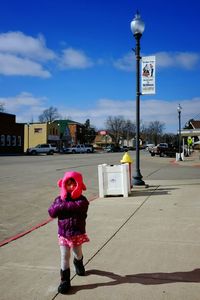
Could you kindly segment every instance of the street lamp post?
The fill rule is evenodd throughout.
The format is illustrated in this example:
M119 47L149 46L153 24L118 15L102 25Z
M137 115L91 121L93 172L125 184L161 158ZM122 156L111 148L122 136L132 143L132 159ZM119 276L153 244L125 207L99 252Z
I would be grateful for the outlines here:
M134 19L132 20L131 25L131 30L135 38L136 42L135 54L136 60L136 155L135 168L135 172L133 176L133 184L136 185L140 186L141 185L145 185L145 183L142 179L142 176L140 172L140 147L139 143L140 133L140 94L141 96L140 87L140 58L141 60L140 53L140 40L144 31L145 27L144 23L141 19L139 12L137 10L137 12Z
M29 135L30 136L29 128L30 130L29 126L30 128L30 124L28 122L27 124L27 147L28 149L30 145L29 141L30 139Z
M182 108L180 104L179 104L177 108L178 115L179 125L179 161L182 161L181 152L181 112Z

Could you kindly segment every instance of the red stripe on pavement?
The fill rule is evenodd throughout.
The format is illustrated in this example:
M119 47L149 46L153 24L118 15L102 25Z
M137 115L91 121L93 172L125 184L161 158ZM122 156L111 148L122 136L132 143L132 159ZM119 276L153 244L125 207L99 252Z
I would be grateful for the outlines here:
M45 221L39 224L38 224L30 229L24 232L20 233L0 242L0 247L4 246L4 245L9 243L29 233L45 225L54 219L50 218Z
M47 224L53 220L54 219L50 218L46 220L41 223L40 223L26 231L13 236L0 242L0 247L1 247L11 242L24 236L41 227ZM90 202L96 199L97 197L95 196L88 200L90 201L88 202Z

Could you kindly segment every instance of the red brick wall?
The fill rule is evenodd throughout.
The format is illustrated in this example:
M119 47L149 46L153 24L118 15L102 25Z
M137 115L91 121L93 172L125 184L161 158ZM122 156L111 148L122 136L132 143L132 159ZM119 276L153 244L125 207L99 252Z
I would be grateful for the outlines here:
M21 124L15 123L16 118L15 115L3 113L0 113L0 153L3 154L8 154L23 153L24 135L24 124ZM2 142L5 141L5 144Z

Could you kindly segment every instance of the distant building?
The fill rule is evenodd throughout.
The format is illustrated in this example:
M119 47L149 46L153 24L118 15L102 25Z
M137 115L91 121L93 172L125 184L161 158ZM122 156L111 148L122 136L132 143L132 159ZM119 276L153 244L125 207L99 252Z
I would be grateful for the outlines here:
M52 122L51 126L57 125L57 128L58 134L56 138L55 135L52 134L55 134L55 127L53 132L53 126L50 131L50 135L48 136L48 140L52 142L49 143L53 143L53 139L55 142L55 140L57 141L57 145L58 149L62 149L63 147L67 147L71 142L71 136L67 120L56 120Z
M15 115L2 112L0 112L0 154L2 154L23 153L24 137L24 124L22 124L16 123L16 117Z
M54 144L58 147L59 139L59 125L53 122L49 123L47 122L45 123L30 123L24 124L24 152L26 152L27 148L34 147L39 144L47 143Z
M85 140L84 134L85 132L85 125L81 124L81 123L70 120L63 120L67 122L71 138L71 144L84 144Z
M94 147L97 148L103 148L109 145L114 144L113 141L112 136L107 132L109 131L103 130L99 130L97 134L94 141Z
M82 143L83 139L84 125L74 121L70 120L55 120L51 122L39 123L35 123L25 124L25 136L24 151L25 153L27 148L36 146L37 144L48 143L56 146L60 151L64 147L70 146L71 144L75 144Z
M194 121L190 121L190 127L195 131L197 131L195 132L199 134L199 137L198 135L200 141L200 120L192 120Z
M0 154L22 153L26 152L27 148L34 147L39 144L48 143L55 145L59 149L69 146L73 144L83 144L85 141L85 125L71 120L56 120L51 122L39 123L40 122L32 123L16 123L16 115L0 112Z
M71 137L67 121L65 120L54 120L56 121L41 123L31 123L25 124L25 136L24 151L26 152L27 148L36 146L38 144L48 143L53 145L60 149L65 146L68 146L71 142Z
M187 127L189 128L185 129L182 129L181 132L181 136L184 137L193 137L195 141L196 139L200 140L200 120L193 120L189 121L189 122Z

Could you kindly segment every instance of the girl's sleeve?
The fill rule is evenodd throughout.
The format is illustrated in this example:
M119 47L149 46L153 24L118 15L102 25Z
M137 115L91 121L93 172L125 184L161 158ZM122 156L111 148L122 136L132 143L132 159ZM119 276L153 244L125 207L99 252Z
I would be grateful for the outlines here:
M63 207L64 201L62 201L59 197L55 199L55 200L50 207L49 206L48 212L50 216L50 217L54 218L58 217L61 212L63 209Z
M64 202L62 210L64 210L62 211L69 214L78 213L86 213L88 209L89 202L88 201L85 197L82 197L81 199L73 201L68 201Z
M82 197L82 198L76 200L70 201L63 201L59 198L61 197L56 198L55 200L48 210L49 214L52 218L58 218L56 217L63 218L67 218L74 214L81 213L87 213L89 203L87 199L83 196Z

